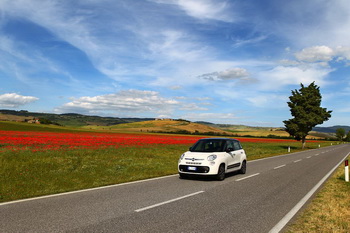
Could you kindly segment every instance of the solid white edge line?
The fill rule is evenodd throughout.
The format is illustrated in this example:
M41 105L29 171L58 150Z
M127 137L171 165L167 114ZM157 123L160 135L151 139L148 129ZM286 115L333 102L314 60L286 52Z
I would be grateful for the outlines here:
M282 165L279 166L273 168L275 169L278 169L286 166L286 164Z
M159 203L146 207L135 210L135 212L140 212L153 208L163 205L173 202L189 197L200 194L200 193L204 193L204 191L201 191L197 192L190 194L180 197L166 201Z
M244 180L258 175L261 173L258 173L251 175L235 180L238 181Z
M121 186L128 185L145 182L150 181L158 180L161 179L176 176L178 176L178 174L175 174L166 176L151 178L142 180L138 180L129 182L116 184L112 185L103 186L99 187L86 189L73 191L55 194L48 195L30 198L12 201L8 202L0 203L0 206L19 203L24 202L37 200L42 199L67 195L85 192L99 190L116 187Z
M269 232L270 233L277 233L281 231L294 216L319 188L328 178L343 162L349 155L350 153L348 153L336 166L319 181L299 202L282 218Z

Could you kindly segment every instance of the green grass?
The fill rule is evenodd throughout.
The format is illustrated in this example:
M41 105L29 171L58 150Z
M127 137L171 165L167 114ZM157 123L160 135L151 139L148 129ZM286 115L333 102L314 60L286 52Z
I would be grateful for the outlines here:
M151 145L146 147L131 147L109 148L95 150L91 149L58 150L34 151L29 149L25 150L12 150L0 148L0 202L8 201L44 195L114 184L178 173L177 172L177 162L180 155L188 149L190 145ZM243 145L250 160L267 157L279 154L287 153L287 149L290 143L245 143ZM309 143L309 148L317 148L318 144ZM293 147L292 152L298 150ZM295 147L300 144L296 143Z
M0 130L11 131L31 131L50 132L67 132L78 131L77 128L70 128L59 126L49 125L33 124L18 122L0 121Z
M127 147L116 149L111 148L94 150L88 149L51 151L42 151L20 150L16 151L2 150L0 154L0 202L32 197L75 190L125 182L167 175L176 173L177 162L179 157L189 146L181 146L167 145L165 146L157 146L137 148Z

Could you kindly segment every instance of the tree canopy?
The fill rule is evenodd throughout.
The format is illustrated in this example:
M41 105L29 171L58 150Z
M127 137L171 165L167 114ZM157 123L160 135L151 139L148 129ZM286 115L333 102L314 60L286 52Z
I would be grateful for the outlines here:
M343 141L344 137L345 139L346 134L345 129L341 128L338 128L336 131L336 137L337 137L339 141Z
M300 90L292 90L292 94L289 98L291 101L287 102L290 109L291 114L294 118L284 121L286 131L297 140L300 141L301 139L304 148L306 140L306 137L312 129L313 127L326 121L331 117L331 111L327 111L327 109L321 107L321 101L322 97L318 86L313 82L309 86L305 87L302 83Z

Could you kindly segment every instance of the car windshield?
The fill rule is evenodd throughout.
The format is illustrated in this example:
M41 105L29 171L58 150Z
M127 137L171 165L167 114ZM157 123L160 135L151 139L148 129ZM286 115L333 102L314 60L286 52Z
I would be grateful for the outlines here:
M199 140L190 150L192 152L223 152L226 144L226 140L222 139L207 139L203 140Z

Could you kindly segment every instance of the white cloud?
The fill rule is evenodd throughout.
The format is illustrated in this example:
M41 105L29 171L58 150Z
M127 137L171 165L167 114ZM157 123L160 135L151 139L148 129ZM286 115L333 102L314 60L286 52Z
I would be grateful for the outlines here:
M56 109L57 112L69 112L73 111L90 113L94 113L107 111L122 112L153 112L168 111L171 107L179 104L178 101L161 97L158 92L151 91L129 90L125 90L114 94L110 94L98 96L89 97L87 96L73 99L72 101L63 105L63 106Z
M5 107L15 108L38 100L40 99L32 96L25 96L19 95L15 93L7 93L5 94L0 95L0 106Z
M237 80L237 79L241 80L245 80L249 79L249 74L246 69L240 68L233 68L217 72L209 73L198 76L198 78L200 78L214 81L223 80Z
M302 63L317 63L322 66L328 66L330 61L343 62L341 61L349 62L350 60L350 47L346 46L338 46L334 48L326 46L322 45L324 46L316 46L305 48L300 51L295 53L295 58L296 56L297 61L294 61L295 65L299 65ZM292 65L291 61L286 60L282 60L282 63L288 64L288 63Z
M298 60L306 62L328 62L332 60L335 54L333 50L333 49L330 48L326 46L315 46L307 48L306 48L301 51L296 53L295 55Z

